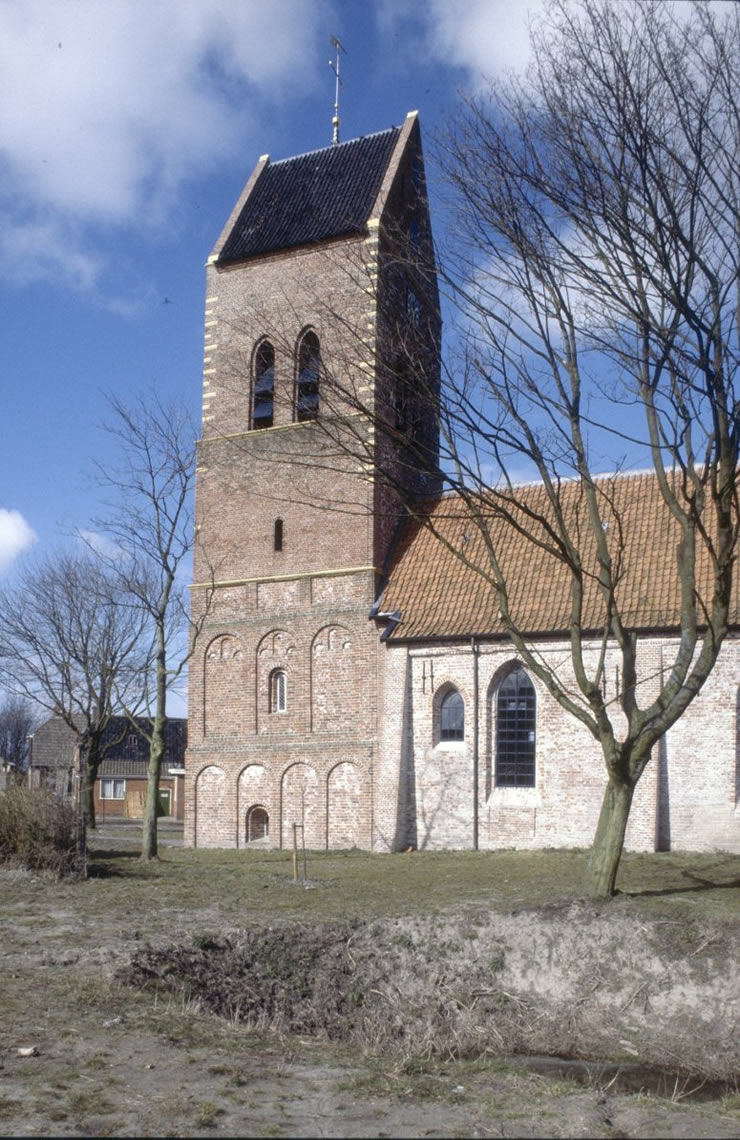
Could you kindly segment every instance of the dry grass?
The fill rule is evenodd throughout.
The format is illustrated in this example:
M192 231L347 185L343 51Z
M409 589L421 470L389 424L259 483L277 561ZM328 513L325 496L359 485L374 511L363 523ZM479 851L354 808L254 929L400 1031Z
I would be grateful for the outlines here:
M420 853L375 857L356 852L308 855L309 883L293 885L290 856L279 852L193 851L164 846L159 864L140 864L134 840L94 837L89 880L57 880L24 872L0 871L5 986L0 994L0 1052L4 1059L4 1099L0 1104L1 1132L123 1135L308 1134L335 1113L337 1135L419 1135L422 1127L438 1135L468 1134L477 1120L479 1135L520 1134L552 1113L552 1135L615 1135L607 1114L621 1135L646 1135L645 1121L671 1136L664 1122L692 1120L693 1135L737 1135L737 1105L728 1098L708 1133L694 1123L705 1106L687 1108L685 1100L661 1110L624 1097L621 1117L603 1106L600 1088L577 1091L569 1077L529 1074L492 1055L498 1049L587 1049L608 1040L606 1017L588 1002L596 980L613 989L618 1017L632 1028L611 1036L607 1053L624 1038L645 1057L659 1056L643 1027L665 1019L644 1009L670 991L655 972L645 986L644 955L685 962L688 980L727 974L728 934L740 924L740 859L719 855L626 856L618 898L605 905L582 900L583 852ZM578 972L583 1002L567 1000L567 1015L556 1015L545 996L513 989L507 973L529 954L532 930L543 938L535 965L563 954L564 937L573 925L584 931L583 947L611 931L612 943L597 964L570 948L564 957ZM145 966L151 953L178 967L196 960L202 984L186 970L150 985L124 986L115 975L138 954ZM312 956L334 966L317 979L311 967L312 949L339 927L344 936L332 952ZM694 1088L679 1055L676 1100ZM316 1034L328 1010L337 1036ZM17 1049L37 1045L39 1057L22 1060ZM229 999L216 1017L209 993ZM342 1113L362 1113L352 1132ZM236 980L240 970L247 989L240 997Z
M583 896L586 854L581 851L420 852L379 856L356 851L340 853L308 853L308 883L293 884L290 853L164 848L159 864L140 865L135 850L111 849L93 838L91 875L107 880L107 890L122 898L166 891L169 905L207 908L212 904L217 880L220 915L235 925L244 925L252 914L315 921L366 919L429 912L462 902L481 905L486 911L548 905ZM740 857L723 854L667 853L663 854L626 854L621 862L617 898L602 905L614 910L639 908L649 914L740 917Z

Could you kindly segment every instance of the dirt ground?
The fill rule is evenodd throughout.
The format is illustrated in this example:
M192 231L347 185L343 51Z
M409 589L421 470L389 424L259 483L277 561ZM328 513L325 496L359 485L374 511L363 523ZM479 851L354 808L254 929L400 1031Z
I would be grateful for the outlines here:
M364 863L326 859L307 883L292 884L287 862L254 863L248 892L232 887L233 860L211 866L191 853L170 851L170 861L144 874L114 851L87 883L61 883L15 871L0 872L0 930L4 978L0 992L0 1135L460 1137L739 1137L740 1123L737 956L740 922L734 912L681 898L678 905L598 906L581 899L493 906L484 891L471 901L453 881L459 863L429 857L436 881L445 875L457 900L410 913L390 904L399 863L379 864L387 886L385 909L375 881L366 907L353 908L348 900L359 894ZM740 860L722 865L724 900L740 890Z

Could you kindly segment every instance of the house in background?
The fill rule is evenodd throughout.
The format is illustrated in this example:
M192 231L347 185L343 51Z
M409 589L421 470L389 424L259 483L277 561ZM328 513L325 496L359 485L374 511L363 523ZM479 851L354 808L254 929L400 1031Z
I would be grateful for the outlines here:
M30 787L48 787L59 797L70 798L74 795L76 787L75 775L79 767L78 744L78 737L60 717L51 717L40 725L29 738L27 779Z
M114 817L136 819L143 816L147 785L148 741L134 729L125 716L112 717L104 739L105 757L100 766L95 784L95 809L98 820ZM70 797L76 793L80 761L78 736L61 718L52 717L41 725L30 739L28 780L31 787L50 786L58 796ZM168 718L165 729L165 750L159 787L159 802L162 815L182 820L184 811L184 757L187 740L187 722L185 718ZM139 718L142 726L147 724L146 718Z

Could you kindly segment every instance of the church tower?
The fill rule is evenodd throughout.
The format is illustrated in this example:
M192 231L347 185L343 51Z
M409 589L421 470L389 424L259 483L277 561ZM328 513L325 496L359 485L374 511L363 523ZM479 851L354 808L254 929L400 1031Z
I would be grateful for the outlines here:
M379 627L369 619L386 556L406 501L430 493L436 486L440 321L418 117L410 112L402 126L281 161L260 158L207 263L202 433L196 479L196 539L192 605L203 624L190 665L185 839L198 846L291 845L294 823L308 848L374 848L393 823L374 789L380 711L378 705Z

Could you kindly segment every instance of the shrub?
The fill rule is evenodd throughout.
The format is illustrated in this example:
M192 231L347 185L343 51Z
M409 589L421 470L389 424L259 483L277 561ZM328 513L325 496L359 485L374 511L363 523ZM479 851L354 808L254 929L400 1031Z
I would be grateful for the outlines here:
M35 871L49 870L59 877L82 871L85 862L77 849L77 820L74 806L58 798L48 789L10 785L0 797L0 863Z

